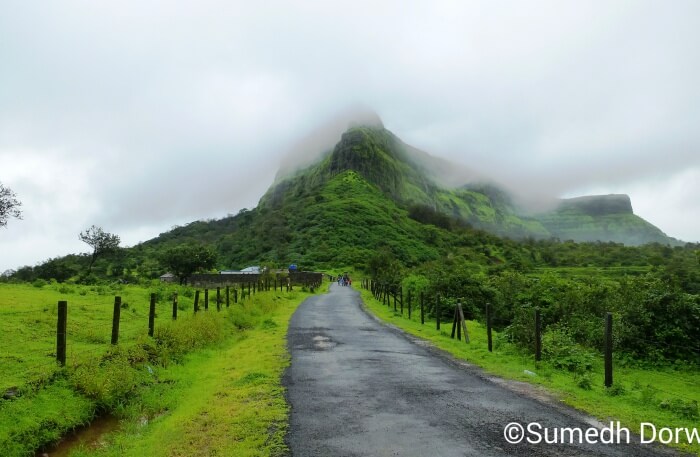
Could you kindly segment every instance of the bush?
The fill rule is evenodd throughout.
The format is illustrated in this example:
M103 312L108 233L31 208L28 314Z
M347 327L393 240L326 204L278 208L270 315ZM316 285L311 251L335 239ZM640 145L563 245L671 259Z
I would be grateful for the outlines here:
M41 288L47 285L49 283L43 279L37 279L32 282L32 286L36 287L37 288Z
M622 384L618 383L614 383L611 387L606 388L606 394L610 396L621 396L625 394L626 390Z
M576 381L577 386L582 389L587 390L591 390L592 388L592 378L590 373L587 372L581 375L580 375Z
M229 318L231 322L237 329L242 330L250 329L254 328L257 324L258 319L249 310L243 307L235 307L230 310L229 314Z
M566 327L552 326L545 331L542 340L542 351L543 359L551 363L554 367L576 373L582 373L590 371L592 368L594 357L585 349L576 343Z
M640 399L643 404L653 404L656 396L659 390L650 385L648 385L640 389Z
M180 295L181 295L188 298L193 298L194 296L194 291L192 288L186 287L181 287L180 290Z
M97 402L98 406L110 409L127 400L131 392L146 380L145 372L132 364L127 351L117 347L112 349L102 360L94 359L77 366L69 376L76 389Z
M680 399L667 400L662 401L659 405L660 409L669 410L673 412L683 419L693 420L700 417L698 405L698 402L694 400L689 400L687 401Z
M219 340L224 336L223 321L216 313L199 313L191 318L168 322L155 328L154 333L155 348L151 349L153 362L166 365L173 359L177 359L190 350L200 347Z
M74 294L76 289L67 285L61 285L57 289L59 293L68 295L70 294Z

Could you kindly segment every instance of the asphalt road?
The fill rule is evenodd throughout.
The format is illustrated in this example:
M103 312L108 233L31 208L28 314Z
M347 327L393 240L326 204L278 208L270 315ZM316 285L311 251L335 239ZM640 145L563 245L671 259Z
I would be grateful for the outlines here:
M513 421L525 425L536 422L549 429L549 438L554 437L554 428L577 427L584 431L592 426L590 420L571 409L525 395L491 380L477 369L462 366L449 358L382 324L362 310L359 292L333 284L329 294L312 297L299 306L290 323L288 339L292 360L284 378L291 409L290 427L287 441L294 457L313 456L343 457L358 456L638 456L676 455L654 446L636 444L638 437L630 435L630 444L569 444L568 433L563 444L509 444L504 437L504 427ZM621 432L621 440L626 442L626 434ZM543 436L545 430L533 429ZM528 434L532 440L538 435Z

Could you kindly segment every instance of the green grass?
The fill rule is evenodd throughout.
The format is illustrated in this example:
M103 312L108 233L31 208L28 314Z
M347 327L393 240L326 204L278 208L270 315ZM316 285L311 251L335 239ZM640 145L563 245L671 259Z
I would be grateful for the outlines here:
M57 290L62 286L50 285L39 288L23 285L0 285L0 323L9 351L2 353L3 385L19 394L14 400L0 402L0 456L30 456L38 448L54 441L67 432L88 423L98 414L114 414L123 419L123 431L115 436L112 446L103 451L108 455L198 455L204 439L226 455L278 455L283 448L283 432L286 422L286 410L279 379L287 360L284 338L289 316L308 293L300 291L286 292L261 292L218 313L212 295L208 310L192 315L190 299L181 294L178 321L172 321L170 293L177 288L158 287L154 289L162 299L158 305L154 338L147 337L149 290L133 286L120 288L118 292L129 306L122 310L122 329L119 347L110 344L113 299L108 288L79 288ZM55 364L55 303L59 299L68 300L68 359L65 369ZM208 435L201 436L211 414L217 424ZM165 445L174 440L171 428L177 429L174 437L194 444ZM199 405L207 411L194 410ZM157 454L167 448L172 452Z
M616 365L614 373L615 384L610 391L603 386L603 364L600 358L596 358L588 375L576 375L565 370L556 369L546 362L535 363L534 356L516 348L494 332L494 349L492 353L488 353L486 327L475 321L467 321L470 344L450 338L451 322L443 322L440 331L436 330L435 321L426 319L425 325L421 325L419 311L414 309L411 321L407 317L407 309L404 316L376 300L368 290L361 290L362 297L367 308L382 320L398 327L411 334L427 340L456 357L470 362L481 367L487 372L504 378L532 383L543 387L567 404L594 416L605 423L611 420L620 420L623 426L638 432L640 422L652 422L658 427L685 427L696 428L700 426L697 416L687 416L687 409L700 402L700 374L696 371L675 370L670 368L653 370ZM680 444L679 448L700 455L700 444ZM528 375L526 371L537 375Z
M230 456L280 456L286 452L284 441L287 426L288 410L280 378L289 362L285 336L289 320L298 305L307 294L294 291L283 297L273 297L264 305L257 326L233 336L215 347L194 353L183 363L161 371L158 375L168 387L152 389L132 406L121 430L106 439L106 443L102 449L85 449L72 455L77 456L204 456L215 455Z
M147 334L150 297L150 292L157 292L159 299L156 309L156 325L165 320L170 320L172 309L171 295L175 291L180 291L179 302L181 308L187 306L187 313L180 311L183 315L190 313L192 299L183 295L184 289L176 286L147 288L132 285L122 286L83 286L55 284L36 287L26 284L0 284L0 333L3 337L3 350L0 356L0 372L4 373L0 381L0 392L13 388L22 388L42 383L59 369L55 361L56 347L57 301L64 300L68 301L67 338L67 365L74 365L97 355L104 354L110 347L114 295L122 296L119 342L129 342Z

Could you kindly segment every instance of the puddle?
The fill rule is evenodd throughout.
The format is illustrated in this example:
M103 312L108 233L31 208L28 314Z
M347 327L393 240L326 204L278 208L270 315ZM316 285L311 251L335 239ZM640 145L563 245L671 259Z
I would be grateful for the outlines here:
M59 442L45 450L39 451L35 454L35 457L67 457L71 451L75 450L82 446L88 449L97 449L104 446L103 438L106 434L119 429L119 419L113 416L103 416L93 420L90 425L76 430L63 438Z
M334 347L337 343L333 342L330 338L325 336L318 335L313 337L314 347L317 349L328 349Z

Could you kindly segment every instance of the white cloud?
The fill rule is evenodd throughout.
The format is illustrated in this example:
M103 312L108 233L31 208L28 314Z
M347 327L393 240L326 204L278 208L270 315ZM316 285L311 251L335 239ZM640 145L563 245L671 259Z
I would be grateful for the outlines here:
M25 218L0 231L0 270L82 249L76 233L95 222L133 241L195 219L221 216L254 204L270 184L286 149L343 108L360 104L371 106L381 115L386 126L409 143L440 156L447 157L532 195L560 195L582 188L618 189L631 195L639 212L653 207L660 190L675 188L686 169L699 169L700 71L700 31L696 25L700 5L693 1L659 2L439 2L428 3L355 1L321 2L236 2L209 0L195 3L152 1L107 3L70 0L59 2L4 2L0 25L0 181L14 189L25 204ZM695 221L673 213L697 214L699 202L682 199L683 185L669 194L663 219L648 218L673 235L692 239ZM63 178L44 173L43 169L61 171Z

